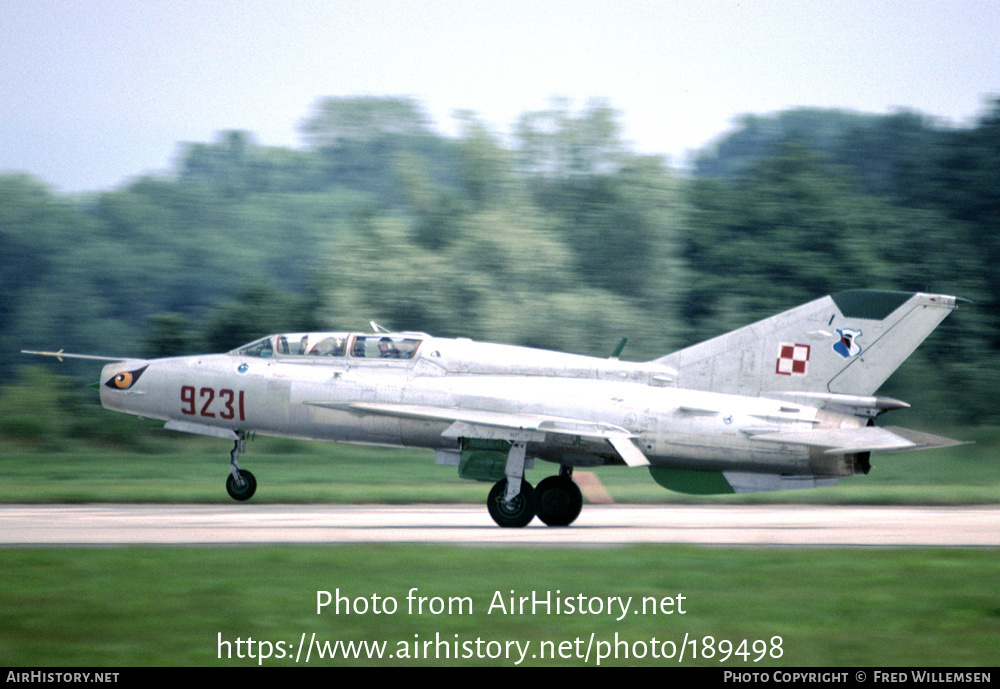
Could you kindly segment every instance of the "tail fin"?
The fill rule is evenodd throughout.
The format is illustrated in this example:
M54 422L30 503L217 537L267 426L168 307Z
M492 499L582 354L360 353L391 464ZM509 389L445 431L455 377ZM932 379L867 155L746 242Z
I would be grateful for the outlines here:
M656 361L677 370L677 387L754 396L772 392L808 392L859 395L872 395L956 306L959 300L952 296L867 290L852 290L825 297L661 358Z

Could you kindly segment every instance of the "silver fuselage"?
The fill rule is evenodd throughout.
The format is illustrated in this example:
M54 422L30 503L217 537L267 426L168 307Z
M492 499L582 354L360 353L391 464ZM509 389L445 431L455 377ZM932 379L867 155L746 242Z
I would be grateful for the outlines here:
M168 428L223 437L242 432L306 439L405 446L452 452L459 447L459 434L450 420L378 411L386 407L452 410L463 413L501 413L508 417L570 419L624 430L651 465L720 471L735 470L792 475L848 476L858 472L854 455L825 454L801 444L763 443L752 438L760 432L863 427L865 419L788 401L677 388L675 371L657 362L633 363L519 347L424 336L410 359L352 357L350 348L340 357L287 356L273 351L263 357L237 352L148 360L127 360L104 367L100 397L105 408L168 421ZM535 431L528 435L527 456L568 466L622 465L622 458L607 441L561 427L558 432ZM110 383L123 372L139 370L142 375L125 389L117 389Z

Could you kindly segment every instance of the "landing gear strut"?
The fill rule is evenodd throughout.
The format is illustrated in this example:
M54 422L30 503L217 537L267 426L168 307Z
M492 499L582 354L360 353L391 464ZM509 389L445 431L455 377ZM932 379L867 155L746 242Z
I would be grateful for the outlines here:
M255 478L252 473L246 470L241 470L238 465L238 459L246 450L246 432L240 432L232 450L230 462L231 472L226 481L226 488L228 493L234 500L245 501L251 498L255 492L257 484Z
M517 440L511 444L508 454L505 470L506 478L497 482L490 491L487 502L488 511L495 522L502 527L525 527L535 515L534 489L524 478L524 463L526 451L526 442Z

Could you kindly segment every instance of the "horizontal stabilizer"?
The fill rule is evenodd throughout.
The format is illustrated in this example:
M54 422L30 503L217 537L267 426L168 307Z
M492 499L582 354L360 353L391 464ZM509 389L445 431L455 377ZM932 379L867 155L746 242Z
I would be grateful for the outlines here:
M784 443L826 448L826 454L841 454L872 451L887 452L913 450L946 447L963 444L963 442L897 427L879 427L872 426L860 428L825 428L800 431L772 432L761 432L752 436L754 440L777 443Z

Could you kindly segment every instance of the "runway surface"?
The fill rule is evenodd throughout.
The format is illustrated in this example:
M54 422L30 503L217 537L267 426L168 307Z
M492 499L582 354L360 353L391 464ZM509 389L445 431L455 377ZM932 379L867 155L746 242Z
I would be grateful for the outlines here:
M670 543L755 546L1000 546L1000 507L824 506L665 506L586 505L577 521L569 528L548 528L536 520L524 529L505 529L495 526L483 506L457 505L186 505L102 504L98 505L0 505L0 545L240 544L287 543L420 543L486 545L522 544L579 547L639 543Z

